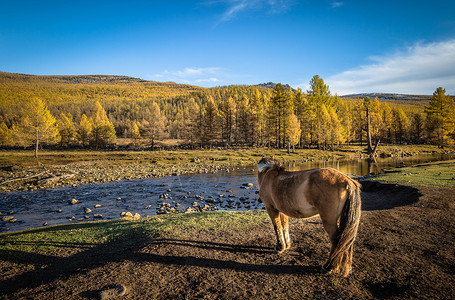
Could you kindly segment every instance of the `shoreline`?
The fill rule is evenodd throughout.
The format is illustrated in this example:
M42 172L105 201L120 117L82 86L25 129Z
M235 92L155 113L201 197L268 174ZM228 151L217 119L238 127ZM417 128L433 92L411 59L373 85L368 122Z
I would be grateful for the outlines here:
M299 149L288 154L286 150L261 148L241 149L234 150L228 149L177 151L56 151L42 152L37 162L30 151L0 151L0 193L5 193L17 191L30 191L66 186L77 186L83 184L94 184L125 180L130 180L207 173L213 173L241 168L254 167L262 156L272 156L284 163L304 163L318 160L341 159L359 159L364 158L359 147L352 147L336 151L326 151L315 149ZM382 154L391 157L400 155L409 156L416 154L429 154L442 151L434 147L422 146L403 147L403 149L398 149L394 146L388 146L382 148Z

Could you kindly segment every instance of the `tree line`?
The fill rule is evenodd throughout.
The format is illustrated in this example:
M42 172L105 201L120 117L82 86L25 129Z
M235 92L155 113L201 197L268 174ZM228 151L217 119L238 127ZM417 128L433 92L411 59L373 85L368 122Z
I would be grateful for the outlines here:
M229 86L195 90L157 99L120 98L116 97L98 100L88 94L85 102L62 101L61 93L46 92L48 96L27 95L16 102L16 106L0 101L0 146L34 146L36 155L40 143L62 147L80 147L103 148L113 146L118 137L130 137L136 146L144 145L153 149L157 141L165 139L177 139L194 146L222 145L227 147L240 145L251 146L266 146L279 148L304 147L316 147L322 149L334 149L343 144L366 141L367 123L366 112L368 108L370 119L370 132L373 139L389 143L434 143L441 147L452 145L455 141L455 101L441 88L437 88L427 106L411 108L367 97L361 100L344 99L332 94L322 78L316 75L311 79L308 91L287 89L279 83L272 89L256 86ZM14 94L14 88L7 93Z

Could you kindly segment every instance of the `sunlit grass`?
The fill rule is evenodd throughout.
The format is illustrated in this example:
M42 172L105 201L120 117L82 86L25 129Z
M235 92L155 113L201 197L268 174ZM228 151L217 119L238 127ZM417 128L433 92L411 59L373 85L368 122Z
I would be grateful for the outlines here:
M388 173L379 175L373 178L373 180L378 180L392 183L416 186L432 186L436 187L441 186L448 186L455 187L455 160L450 160L450 161L426 163L411 167L398 168Z

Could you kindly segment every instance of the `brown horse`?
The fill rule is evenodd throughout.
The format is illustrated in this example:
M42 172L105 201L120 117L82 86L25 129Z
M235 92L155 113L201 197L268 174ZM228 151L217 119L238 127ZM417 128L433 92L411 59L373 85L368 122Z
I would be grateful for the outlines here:
M360 219L361 211L360 184L337 170L329 168L315 169L293 172L287 171L277 162L269 158L262 158L258 164L258 181L260 190L259 194L272 221L277 239L276 252L281 253L290 247L291 241L289 234L289 228L288 217L297 218L307 218L319 214L325 229L329 236L332 246L328 260L320 270L325 273L329 272L346 276L350 273L352 261L353 245L356 237Z

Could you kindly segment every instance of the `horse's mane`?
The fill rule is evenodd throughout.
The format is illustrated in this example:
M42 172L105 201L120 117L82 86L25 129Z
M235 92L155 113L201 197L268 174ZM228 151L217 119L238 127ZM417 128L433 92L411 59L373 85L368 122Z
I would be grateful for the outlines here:
M271 167L273 168L277 171L279 172L284 171L286 171L285 167L283 166L281 162L274 159L272 159L272 161L274 165Z

